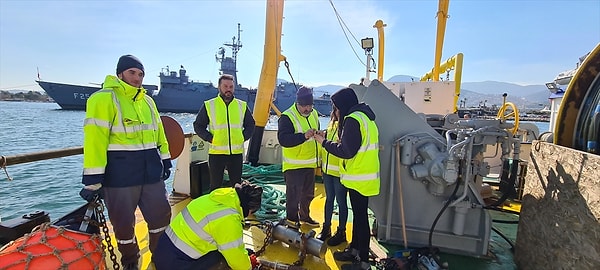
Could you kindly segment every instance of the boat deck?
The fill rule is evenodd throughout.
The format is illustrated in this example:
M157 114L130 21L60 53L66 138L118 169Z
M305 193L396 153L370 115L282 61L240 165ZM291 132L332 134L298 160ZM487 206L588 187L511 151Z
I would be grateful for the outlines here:
M440 255L441 261L446 262L450 269L470 269L485 270L516 269L510 244L496 232L492 231L488 256L480 258L442 253ZM270 261L289 265L298 260L298 250L279 241L275 242L267 247L264 253L260 258ZM306 269L339 269L342 263L336 262L333 258L333 252L343 250L347 243L343 243L338 246L328 247L323 259L307 255L302 266ZM146 224L143 220L140 211L137 211L136 235L141 251L141 269L155 269L151 261L151 254L148 248L148 241ZM325 199L324 186L318 182L316 186L315 197L311 205L311 217L320 222L324 221L323 210ZM381 256L392 257L404 250L404 246L378 242L372 237L371 246L372 252ZM257 251L262 247L265 235L258 227L252 227L244 232L244 241L247 247ZM512 242L516 240L517 224L507 224L494 222L493 227L498 230ZM190 202L191 198L179 195L171 197L173 217ZM492 219L504 221L518 221L518 215L494 211L491 211ZM521 205L517 203L512 203L504 207L509 210L518 211ZM351 230L352 210L349 209L349 220L347 236L351 240ZM318 233L322 229L302 225L301 230L308 233L311 229ZM332 229L336 230L337 222L337 215L334 210ZM275 185L277 189L284 190L286 186L280 185ZM110 269L112 264L108 259L107 252L107 264ZM112 243L116 248L116 240L112 236ZM117 251L117 262L120 257Z

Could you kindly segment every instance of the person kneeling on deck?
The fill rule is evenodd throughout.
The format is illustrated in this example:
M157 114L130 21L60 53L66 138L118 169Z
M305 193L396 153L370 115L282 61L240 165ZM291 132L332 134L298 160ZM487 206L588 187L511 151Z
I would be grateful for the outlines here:
M375 114L367 104L359 102L354 90L350 88L344 88L334 93L331 97L334 107L334 112L339 120L339 142L328 140L320 134L315 134L315 139L328 152L341 158L339 166L340 172L340 181L348 190L353 213L352 241L344 251L334 252L333 256L335 260L352 262L352 264L342 265L341 270L370 269L369 258L370 232L368 214L368 198L380 194L380 171L378 138L379 134L375 119Z
M236 184L234 188L219 188L208 194L192 200L173 220L160 239L157 249L153 254L152 259L157 270L184 269L251 269L256 262L251 262L243 241L243 220L251 213L259 209L261 205L262 188L247 181Z

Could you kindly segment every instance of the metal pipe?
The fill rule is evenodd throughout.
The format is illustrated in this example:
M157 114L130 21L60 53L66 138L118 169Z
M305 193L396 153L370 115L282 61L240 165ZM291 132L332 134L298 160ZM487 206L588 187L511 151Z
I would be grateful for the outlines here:
M288 228L282 225L278 225L273 228L273 237L278 240L284 242L289 245L301 249L305 248L307 253L311 254L322 259L327 249L327 245L323 245L322 241L313 237L310 237L296 230ZM305 240L302 238L307 238Z
M69 148L57 149L24 154L9 156L0 156L0 167L2 167L24 163L34 162L37 161L51 159L83 154L83 147L71 147Z
M377 20L374 26L373 27L377 29L378 33L378 58L377 79L381 82L383 82L384 60L384 32L383 28L387 26L388 25L384 24L382 20Z
M400 144L397 143L396 146L396 175L399 187L399 193L400 209L401 213L402 231L404 247L406 250L408 247L408 243L407 239L404 208L403 201L402 181L401 177L400 170L401 163L400 165ZM393 188L390 188L390 192L392 192ZM388 219L390 219L391 215L388 215Z
M469 137L466 141L470 142L469 143L466 153L466 155L465 159L467 160L466 164L466 168L463 173L464 173L464 181L461 181L464 183L464 187L463 192L460 197L453 201L449 206L449 207L453 207L455 206L463 200L467 195L468 187L470 182L471 174L471 159L473 142L472 137Z

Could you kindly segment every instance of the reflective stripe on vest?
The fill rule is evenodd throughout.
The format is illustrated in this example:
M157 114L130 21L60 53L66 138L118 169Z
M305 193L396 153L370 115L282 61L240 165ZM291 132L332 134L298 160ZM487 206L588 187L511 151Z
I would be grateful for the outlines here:
M209 120L209 131L213 135L213 139L209 149L209 154L241 154L244 150L243 145L244 141L243 132L243 121L246 110L246 102L234 98L228 106L220 96L204 102Z
M235 209L229 208L218 211L211 214L207 215L197 222L194 219L187 208L186 208L181 211L182 217L189 229L195 233L198 238L203 241L217 247L218 250L225 250L238 247L243 244L243 237L239 238L227 243L219 245L215 242L214 238L205 231L204 227L212 220L218 219L230 215L240 215ZM178 237L172 228L168 227L165 232L175 246L180 250L193 259L198 259L204 254L196 248L190 245L186 242Z
M361 146L355 156L350 159L345 159L341 161L340 176L341 183L349 189L353 189L365 196L373 196L379 194L380 182L380 171L378 139L378 129L374 121L370 120L363 112L354 112L347 116L356 119L360 124L360 128L362 137L361 142Z
M282 160L282 169L284 172L289 169L312 168L318 168L318 160L317 158L319 150L317 142L312 138L303 143L293 147L283 147L282 150L283 155ZM294 127L294 133L304 133L312 128L319 129L318 115L314 109L308 117L304 117L300 115L296 108L296 102L290 108L283 113L285 115L290 119Z
M322 169L323 173L334 176L339 177L340 175L339 169L339 165L341 161L340 158L328 152L323 148L321 148L322 165ZM334 142L338 141L338 132L337 134L338 126L338 121L330 121L327 128L326 139L330 141L334 141Z
M106 129L109 131L107 151L137 151L158 148L157 142L159 127L158 121L158 116L155 111L152 99L148 96L144 95L144 101L148 107L151 117L151 123L142 123L137 120L123 119L122 107L119 99L113 90L104 89L95 93L107 92L111 94L112 101L116 109L116 113L114 121L110 122L104 119L92 118L86 118L84 121L84 126ZM105 173L105 166L100 167L94 167L84 168L84 175L101 174ZM166 151L160 151L161 159L171 158L167 149Z

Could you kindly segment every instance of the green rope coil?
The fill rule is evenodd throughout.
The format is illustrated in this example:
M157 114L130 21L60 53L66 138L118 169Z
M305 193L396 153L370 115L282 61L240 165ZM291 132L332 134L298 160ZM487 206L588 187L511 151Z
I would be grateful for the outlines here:
M259 221L278 221L286 217L286 193L276 189L271 185L280 185L285 184L282 171L281 164L267 165L261 165L254 167L245 163L243 166L242 178L262 187L263 189L261 208L253 214Z

